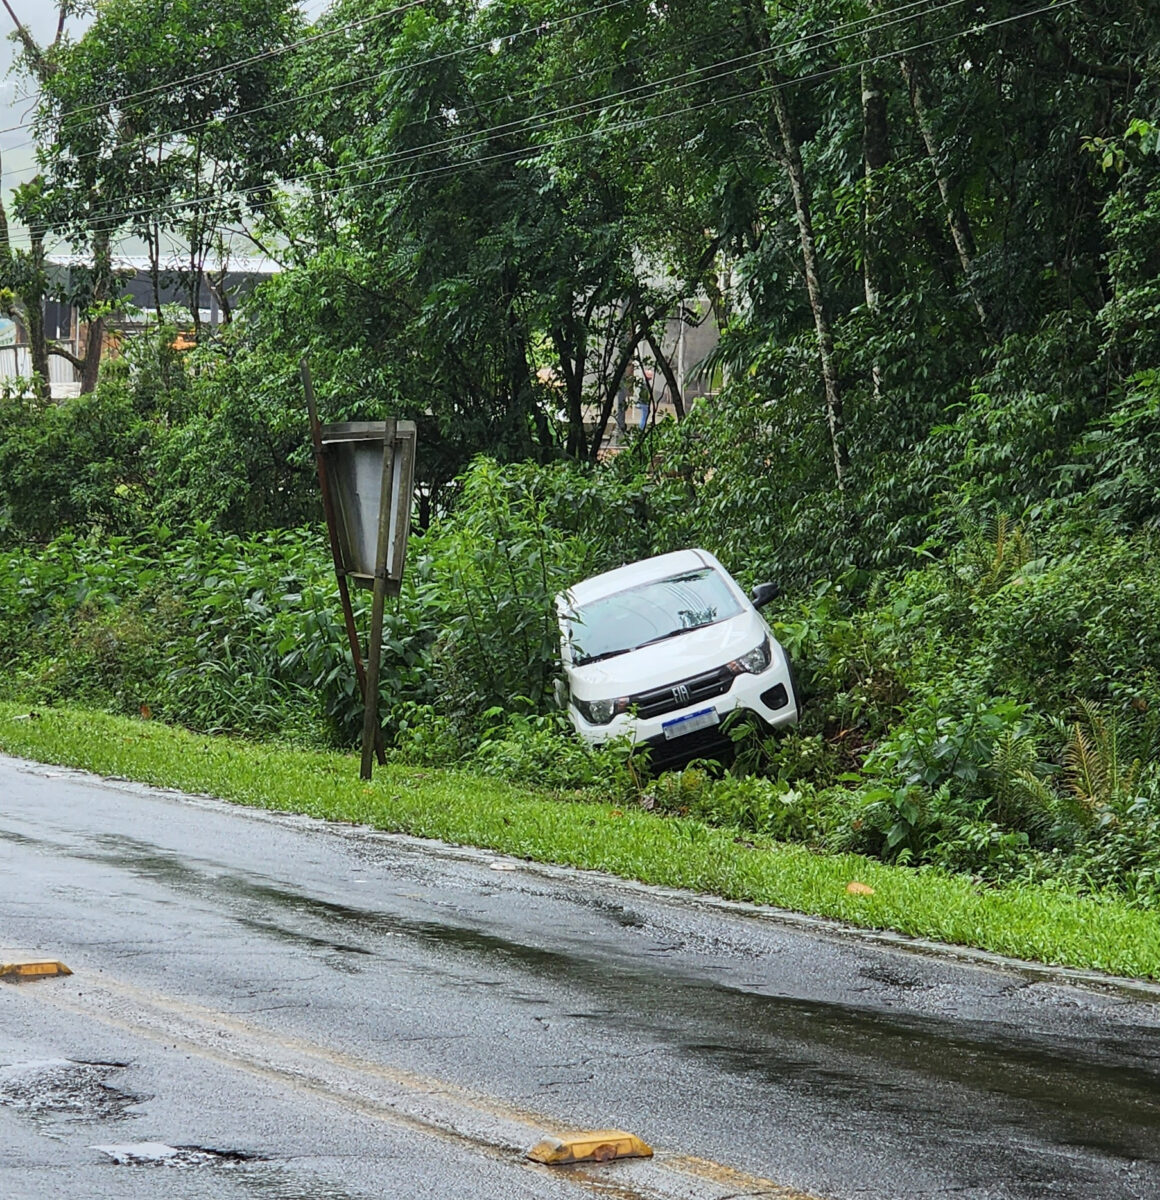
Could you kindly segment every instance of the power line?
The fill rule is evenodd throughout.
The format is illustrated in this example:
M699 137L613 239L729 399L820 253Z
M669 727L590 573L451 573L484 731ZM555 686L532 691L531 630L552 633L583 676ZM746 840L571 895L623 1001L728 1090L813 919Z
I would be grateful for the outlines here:
M509 43L528 34L541 34L544 26L540 23L509 33L492 35L478 42L441 54L368 74L358 78L235 112L169 132L168 137L176 137L277 108L315 98L438 63L478 50L490 47L497 41ZM582 19L588 19L632 2L632 0L610 0L610 2L552 22L551 32ZM143 136L119 149L131 150L137 147L154 147L156 142ZM33 138L7 148L12 151L41 144ZM100 156L103 151L97 150L74 156L74 162ZM571 78L583 78L596 73L594 69ZM33 128L32 122L11 129ZM175 87L184 81L179 80L168 86ZM913 0L913 4L921 4L926 0ZM0 135L11 130L0 130Z
M618 124L562 137L549 142L522 147L474 160L471 165L475 167L489 163L523 158L568 144L607 134L641 128L667 120L795 86L828 78L841 73L895 58L940 44L1075 4L1078 0L1059 0L1038 9L989 22L881 54L873 55L856 62L834 66L810 74L763 85L729 96L725 100L711 99L689 108L628 119ZM450 174L460 169L460 164L447 164L415 173L404 174L346 185L332 190L328 195L339 195L369 187L381 187L413 181L418 178ZM272 201L256 207L263 208L272 207Z
M382 162L410 162L513 130L534 133L566 115L591 106L592 100L587 98L568 105L479 130L471 130L452 138L364 159L356 164L332 168L312 176L301 177L298 182L304 182L346 170L360 169ZM760 63L784 50L801 46L803 39L795 38L780 44L639 85L598 98L601 110L612 107L612 102L630 99L647 100L660 93L667 84L671 91L682 91L701 84L718 82ZM867 17L806 36L807 40L827 36L826 40L804 47L812 51L822 50L859 36L867 30L859 30L839 36L829 36L840 30L866 24ZM959 6L968 0L946 0L943 4L919 15L926 16ZM895 25L911 23L909 17L874 24L873 32ZM916 0L903 9L923 6L928 0ZM423 122L411 122L405 127Z
M1075 0L1063 0L1063 4L1050 4L1040 9L980 26L975 26L882 55L873 56L859 63L847 64L775 84L762 86L726 98L729 103L800 83L814 81L867 64L892 58L963 36L1075 3ZM549 142L520 147L474 160L472 166L476 167L494 162L517 159L595 136L638 128L674 117L722 105L724 101L713 99L691 108L630 119L598 130L581 132ZM240 202L246 197L270 190L273 185L233 192L229 197L204 196L167 205L133 210L97 218L89 227L98 228L108 224L112 227L133 216L145 216L177 211L217 200L221 203ZM420 171L339 186L325 193L333 197L371 187L381 187L454 172L460 169L460 164L446 164ZM283 180L282 185L307 184L336 174L348 167ZM267 201L249 205L251 211L263 211L280 202L278 197ZM354 166L365 167L365 162Z
M816 52L863 34L910 23L915 18L903 15L916 8L923 8L928 0L915 0L891 11L884 20L869 17L847 22L775 45L639 85L599 98L601 109L611 108L616 101L648 99L659 94L667 85L672 91L683 90L705 83L717 82L786 50L804 48ZM556 109L529 115L482 130L471 130L442 141L362 159L356 163L329 168L289 179L287 183L311 184L349 171L389 162L414 162L433 155L448 152L483 138L491 138L516 130L526 133L534 133L566 115L590 106L591 100L585 99ZM203 197L135 211L141 213L181 210L213 197ZM934 9L926 8L919 16L935 15L960 5L967 0L947 0ZM439 55L388 71L413 69L443 60L450 55ZM241 196L257 194L275 185L265 184L234 194ZM144 196L168 194L165 187L158 187L139 193ZM475 50L492 44L497 39L489 38L465 49ZM624 0L616 0L604 8L617 7ZM426 122L409 122L405 128ZM570 82L584 74L560 81Z
M965 28L901 48L870 56L856 62L836 65L810 74L763 85L723 98L712 98L694 106L632 118L594 130L587 130L541 143L534 143L473 160L472 167L525 158L567 145L612 133L625 132L791 87L832 77L843 72L898 58L903 55L1071 6L1078 0L1059 0L1036 9ZM270 186L237 191L226 197L205 196L168 205L107 214L90 223L89 229L112 228L135 216L146 216L185 209L204 203L241 203L245 197L269 191ZM373 187L379 188L457 172L463 164L452 163L413 172L342 185L323 193L331 198ZM248 206L252 212L259 212L271 208L287 197L277 197ZM282 186L309 183L335 171L281 181Z
M115 96L70 110L62 121L110 106L122 105L130 101L164 92L279 56L322 39L350 32L365 25L403 13L422 4L425 0L409 0L396 7L331 29L312 34L295 42L185 77L121 96ZM34 123L27 122L0 129L0 134L34 128Z

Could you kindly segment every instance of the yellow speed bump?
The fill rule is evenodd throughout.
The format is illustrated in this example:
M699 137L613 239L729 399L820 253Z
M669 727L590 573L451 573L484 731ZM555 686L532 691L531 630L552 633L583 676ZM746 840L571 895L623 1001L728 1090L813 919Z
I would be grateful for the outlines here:
M651 1157L654 1150L634 1135L618 1130L599 1130L560 1138L551 1136L545 1138L526 1152L526 1157L533 1161L549 1165L562 1165L587 1161L604 1162L620 1158L639 1157Z
M30 961L7 963L0 963L0 978L12 980L26 980L68 975L73 972L64 964L55 960L34 960Z

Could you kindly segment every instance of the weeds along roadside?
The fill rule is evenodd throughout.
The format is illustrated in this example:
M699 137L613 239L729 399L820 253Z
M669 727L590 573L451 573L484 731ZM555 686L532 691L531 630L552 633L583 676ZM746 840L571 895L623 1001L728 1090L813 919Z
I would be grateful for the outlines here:
M219 797L238 803L481 847L521 858L613 873L625 878L832 918L863 928L882 929L1050 964L1147 979L1160 979L1160 943L1155 916L1114 897L1076 897L1053 887L1029 884L987 887L934 868L914 870L851 854L825 856L758 834L748 838L690 817L666 818L635 805L600 802L589 791L572 798L455 769L419 768L396 762L378 770L370 784L357 780L354 755L194 734L156 722L73 709L38 708L0 701L0 752Z
M958 873L975 886L1044 883L1078 893L1116 896L1146 911L1160 906L1160 782L1156 764L1160 627L1152 539L1089 533L1078 552L1063 537L1037 549L1021 528L1001 520L968 532L954 551L912 572L866 586L855 579L801 591L780 611L777 633L797 663L807 696L806 719L793 734L772 738L738 724L734 762L726 772L709 763L654 779L624 746L593 755L570 737L549 698L556 646L550 599L559 587L605 564L576 531L574 477L539 467L500 468L484 460L468 475L456 519L416 542L405 595L388 615L382 698L395 760L402 764L448 766L572 796L581 793L747 837L770 837L832 855L852 852L911 869ZM316 529L237 537L199 526L183 533L156 527L136 539L63 535L44 550L0 553L0 684L8 698L152 717L207 733L276 738L316 750L354 745L362 719L327 554ZM623 518L638 500L612 480L582 502Z

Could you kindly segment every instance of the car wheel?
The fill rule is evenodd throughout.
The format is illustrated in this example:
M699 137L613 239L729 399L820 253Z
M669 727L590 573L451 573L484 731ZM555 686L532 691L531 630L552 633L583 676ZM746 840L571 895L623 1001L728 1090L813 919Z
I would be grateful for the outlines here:
M795 708L798 722L802 715L802 705L801 696L796 673L793 662L788 653L784 653L790 681L792 697Z

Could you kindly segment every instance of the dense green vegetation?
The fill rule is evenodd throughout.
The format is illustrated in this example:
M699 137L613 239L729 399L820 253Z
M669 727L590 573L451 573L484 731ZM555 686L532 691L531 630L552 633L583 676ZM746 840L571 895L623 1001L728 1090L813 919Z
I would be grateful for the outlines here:
M393 753L401 763L455 765L572 794L576 787L684 820L992 883L1110 893L1139 908L1160 907L1160 486L1153 468L1160 441L1160 9L1098 0L920 5L831 0L792 6L753 0L588 5L560 0L403 6L340 0L307 38L285 6L240 5L198 25L188 5L165 6L180 44L249 45L273 57L210 95L161 52L127 61L113 85L101 65L137 27L164 30L155 0L120 0L101 6L91 32L39 65L43 178L17 202L25 219L95 257L126 232L184 237L198 253L235 219L283 260L284 270L187 354L174 351L171 312L104 366L92 392L55 404L33 392L0 398L0 682L5 694L160 717L198 730L278 737L318 748L353 744L360 719L318 517L297 364L308 351L327 420L395 415L419 421L422 488L406 587L390 617L382 686ZM592 755L570 740L552 703L555 591L592 571L683 545L706 545L746 584L778 578L777 632L798 664L807 710L801 727L777 740L738 726L734 763L654 778L627 746ZM631 435L615 458L597 458L630 364L656 363L682 416ZM716 394L687 407L663 341L666 323L692 295L722 333L700 372ZM47 287L34 259L4 250L0 267L16 311ZM108 278L88 298L96 313L115 309ZM135 103L168 78L171 104Z
M1059 880L1086 891L1117 890L1148 907L1160 901L1160 782L1155 664L1160 656L1156 555L1151 539L1073 525L1056 531L1033 551L1029 535L1000 521L989 536L979 531L923 567L855 589L825 581L783 608L775 629L798 663L807 700L803 725L778 739L738 726L736 759L725 777L709 766L647 781L646 765L622 746L594 756L569 739L548 696L556 649L551 594L616 551L592 551L598 529L617 522L639 540L631 506L646 493L659 541L631 550L662 548L682 522L683 484L629 477L626 456L596 476L570 466L506 468L483 459L467 474L455 513L416 540L407 587L388 620L382 691L397 759L424 764L470 763L476 771L560 789L599 788L619 800L835 851L857 851L900 863L930 864L992 880ZM327 555L316 528L233 536L202 525L185 535L156 526L135 538L65 533L48 545L0 554L0 635L8 694L149 714L197 729L285 737L311 744L354 744L360 712Z

